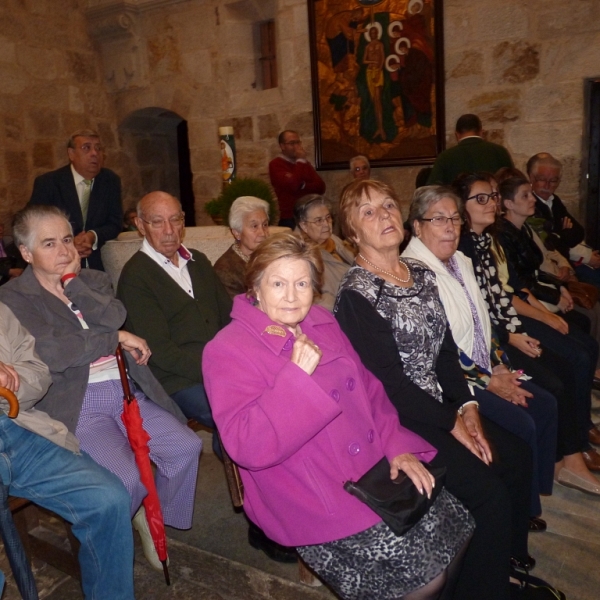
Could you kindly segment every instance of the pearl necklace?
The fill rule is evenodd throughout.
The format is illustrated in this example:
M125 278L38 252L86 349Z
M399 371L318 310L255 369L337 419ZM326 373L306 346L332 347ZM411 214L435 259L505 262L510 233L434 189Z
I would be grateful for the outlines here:
M404 266L407 272L407 277L404 279L397 276L392 273L385 270L377 266L369 261L360 253L357 255L368 265L378 271L396 280L401 283L406 283L410 280L411 276L410 270L407 264L399 257L398 258L399 263Z

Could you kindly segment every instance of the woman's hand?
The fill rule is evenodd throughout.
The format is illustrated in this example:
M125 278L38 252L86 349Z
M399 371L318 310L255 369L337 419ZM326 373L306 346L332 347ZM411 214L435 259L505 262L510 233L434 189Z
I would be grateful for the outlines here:
M556 330L563 335L567 335L569 332L569 325L563 318L556 314L547 311L542 314L541 320L546 324Z
M527 335L516 333L509 333L509 344L512 345L528 356L535 358L539 357L542 353L542 351L539 340L538 340Z
M15 369L12 366L2 362L0 362L0 386L5 388L15 393L18 392L20 383L19 376Z
M567 282L568 281L572 280L572 272L569 266L562 266L558 267L557 271L556 276L559 280Z
M128 351L138 365L147 365L149 359L152 354L145 340L129 332L122 330L118 330L118 340L126 351Z
M573 309L574 303L572 297L568 291L563 285L560 289L561 293L561 298L558 304L559 309L563 312L568 312Z
M308 338L305 334L301 334L295 340L292 352L291 361L303 370L309 375L312 375L319 363L322 353L316 344L310 340Z
M476 443L473 437L467 428L461 416L457 415L455 426L450 432L456 439L476 456L487 464L489 464L487 459L482 454L479 444Z
M508 372L499 374L495 372L491 377L490 382L486 389L507 400L515 404L527 407L527 398L532 398L533 394L522 388L519 379L523 372Z
M76 275L80 274L81 268L81 259L77 251L73 245L69 246L70 261L65 267L62 273L61 277L67 274L72 273ZM64 286L68 285L69 281L68 279Z
M403 471L415 485L421 494L426 493L427 497L431 499L431 494L432 490L435 485L435 479L414 455L409 453L405 453L397 456L390 462L390 476L392 480L397 478L399 471Z
M480 420L478 409L475 404L464 406L462 418L463 423L467 431L474 441L480 453L480 457L488 466L492 461L492 454L487 440L484 435Z

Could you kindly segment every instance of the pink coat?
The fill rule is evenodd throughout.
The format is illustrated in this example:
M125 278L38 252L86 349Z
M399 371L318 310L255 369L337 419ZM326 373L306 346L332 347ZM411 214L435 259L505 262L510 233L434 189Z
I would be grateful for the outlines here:
M320 347L323 355L316 371L310 376L290 361L294 338L288 330L277 326L244 296L236 296L231 321L205 348L203 355L204 380L214 417L225 447L240 469L245 488L245 510L249 518L262 528L269 537L286 546L317 544L343 538L367 529L380 521L379 517L342 488L345 480L356 480L385 455L390 460L400 454L410 452L429 462L437 452L428 442L400 425L397 413L387 397L380 382L365 369L332 315L321 307L313 306L301 326L304 333Z

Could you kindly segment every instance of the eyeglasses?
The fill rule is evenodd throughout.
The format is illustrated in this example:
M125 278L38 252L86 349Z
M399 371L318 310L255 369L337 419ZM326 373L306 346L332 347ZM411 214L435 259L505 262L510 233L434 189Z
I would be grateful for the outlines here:
M85 143L78 147L78 148L82 153L87 154L94 150L99 153L103 151L103 149L102 145L98 144Z
M487 205L490 200L497 202L499 198L498 192L492 192L491 194L481 193L467 198L467 200L475 199L478 204L483 205Z
M284 145L291 145L293 146L300 145L303 143L299 140L293 140L289 141L283 142Z
M305 220L304 222L315 225L320 226L326 223L331 224L333 219L331 214L328 214L328 215L314 219L315 220Z
M463 220L460 216L456 215L451 217L439 216L434 217L430 218L421 218L418 220L423 221L430 222L433 227L441 227L446 226L447 222L451 222L453 226L457 227L462 225Z
M161 219L153 219L149 221L141 217L140 217L142 221L148 224L151 228L156 230L163 229L167 222L167 220ZM182 226L184 221L184 216L183 212L181 215L170 217L168 221L173 228L177 228Z
M535 181L537 182L541 182L545 183L549 185L556 185L560 183L561 179L559 178L555 178L549 179L541 177L534 177Z

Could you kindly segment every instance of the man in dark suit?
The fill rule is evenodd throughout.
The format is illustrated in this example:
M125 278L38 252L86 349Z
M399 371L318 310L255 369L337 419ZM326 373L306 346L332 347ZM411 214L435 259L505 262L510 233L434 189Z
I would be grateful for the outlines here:
M100 250L106 241L116 238L122 228L121 184L119 177L112 171L103 167L104 153L98 133L93 130L81 130L74 133L68 141L67 150L70 164L37 177L35 181L30 203L52 205L62 209L68 216L74 231L74 243L82 260L82 266L103 270Z
M456 121L455 136L459 144L440 153L437 158L427 181L428 185L439 184L446 185L451 184L460 173L484 171L494 173L503 167L515 167L509 153L503 146L487 141L482 138L483 129L481 121L477 115L471 114L464 114Z
M571 215L562 201L555 193L561 182L562 168L562 163L548 153L538 153L530 158L527 164L527 172L532 185L532 190L536 199L535 218L544 220L540 233L547 248L551 250L557 250L572 262L577 278L581 281L595 285L600 288L600 253L586 244L584 240L585 231L582 225Z

